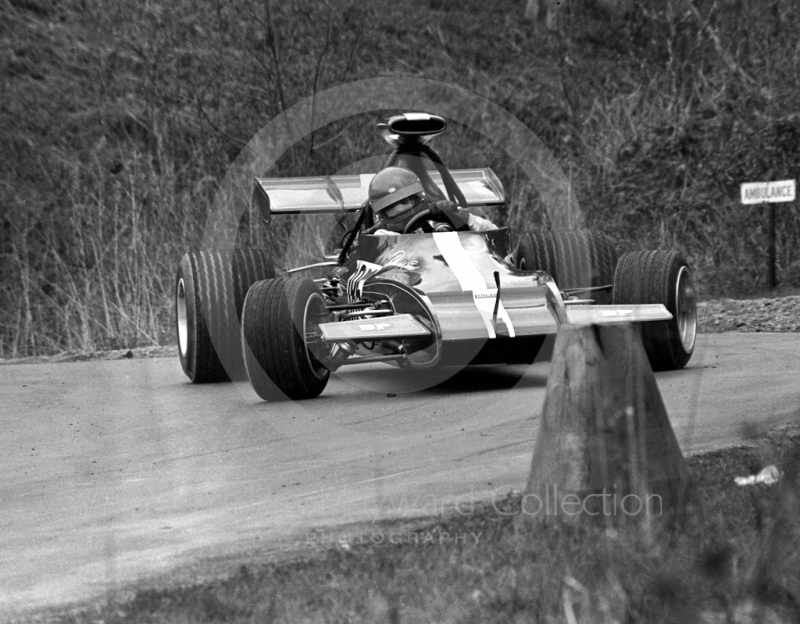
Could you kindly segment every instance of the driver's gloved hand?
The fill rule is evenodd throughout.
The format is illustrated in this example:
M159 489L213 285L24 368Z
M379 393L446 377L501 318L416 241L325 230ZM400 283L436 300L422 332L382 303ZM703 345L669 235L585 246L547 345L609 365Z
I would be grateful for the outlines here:
M431 204L430 210L432 218L444 218L450 221L456 229L460 228L468 225L468 221L469 213L465 211L461 211L455 203L449 200L440 200Z
M431 216L436 217L447 217L458 214L458 208L456 204L449 200L440 200L432 203L430 208Z

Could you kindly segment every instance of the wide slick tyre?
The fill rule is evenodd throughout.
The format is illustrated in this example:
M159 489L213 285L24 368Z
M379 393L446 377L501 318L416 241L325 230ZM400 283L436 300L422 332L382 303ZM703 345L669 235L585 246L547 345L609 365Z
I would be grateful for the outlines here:
M538 270L548 273L554 280L559 289L577 291L582 288L594 288L611 286L617 261L617 253L609 237L601 232L583 229L556 229L551 231L526 233L521 237L515 253L517 265L520 269L531 271ZM604 290L587 291L578 295L593 298L600 304L608 303L611 298L611 288Z
M241 341L248 378L257 395L265 400L272 401L309 399L319 396L327 384L330 373L314 355L308 336L316 334L319 323L328 320L329 313L321 292L312 280L307 278L290 277L261 281L252 285L245 300L242 315L242 332Z
M186 253L178 266L175 285L175 327L181 365L186 375L194 384L246 379L246 375L240 349L240 314L245 297L251 283L274 276L272 263L265 252L253 249L238 249L225 251L206 251Z
M697 309L696 294L691 269L681 254L675 251L653 250L625 253L620 257L614 277L613 304L643 304L662 303L674 317L668 321L641 323L642 340L653 370L673 370L683 368L691 358L694 351L697 331Z

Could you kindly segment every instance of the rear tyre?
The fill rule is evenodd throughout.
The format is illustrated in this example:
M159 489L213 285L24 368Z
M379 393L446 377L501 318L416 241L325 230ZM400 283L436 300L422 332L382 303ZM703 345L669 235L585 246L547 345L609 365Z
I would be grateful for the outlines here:
M266 253L253 249L237 249L230 251L204 251L185 254L178 267L175 290L176 333L180 360L184 372L194 384L246 379L246 375L240 349L239 320L243 303L248 289L253 282L274 276L273 266Z
M582 288L609 286L607 290L585 292L584 296L595 299L600 305L611 301L611 287L618 256L613 244L607 235L597 231L580 229L573 230L557 229L549 232L536 232L524 234L520 241L515 255L519 269L544 271L552 277L560 290L576 290Z
M697 313L696 294L691 270L682 255L675 251L656 250L625 253L620 257L614 277L613 304L641 304L662 303L674 317L668 321L650 322L641 324L642 340L653 370L673 370L683 368L691 358L694 350L697 330Z
M312 351L320 352L311 341L318 332L318 324L328 319L329 313L322 294L311 279L292 277L261 281L252 285L245 300L242 315L242 331L241 342L247 374L253 389L262 399L271 401L308 399L319 396L327 384L330 373L316 357Z

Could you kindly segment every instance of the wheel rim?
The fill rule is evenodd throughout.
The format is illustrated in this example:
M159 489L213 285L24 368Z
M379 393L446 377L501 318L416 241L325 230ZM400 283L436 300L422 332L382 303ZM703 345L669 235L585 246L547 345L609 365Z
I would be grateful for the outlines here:
M178 342L180 353L185 358L188 348L188 326L186 300L186 292L184 278L179 278L176 288L176 308L177 324Z
M686 353L691 353L694 347L696 335L697 321L696 295L692 277L688 267L682 266L679 272L676 284L676 319L682 347Z
M311 296L307 300L304 312L303 325L303 336L307 361L314 376L321 380L326 378L329 373L328 369L317 359L323 354L315 355L313 347L309 345L308 338L308 334L317 334L319 324L328 319L329 314L323 298L317 292ZM320 345L318 345L316 351L319 351Z

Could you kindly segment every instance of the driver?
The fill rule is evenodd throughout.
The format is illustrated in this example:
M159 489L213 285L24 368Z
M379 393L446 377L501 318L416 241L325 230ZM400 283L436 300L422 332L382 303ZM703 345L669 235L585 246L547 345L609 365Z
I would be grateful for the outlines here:
M400 167L387 167L376 174L370 184L368 193L370 205L373 212L376 224L370 233L392 235L403 233L406 226L415 216L426 210L430 210L430 220L435 222L439 217L450 221L456 229L466 226L473 231L485 231L497 229L497 226L487 219L472 214L466 210L459 209L453 201L444 200L432 202L427 199L421 182L413 172ZM433 231L448 231L452 229L448 223L432 223Z

